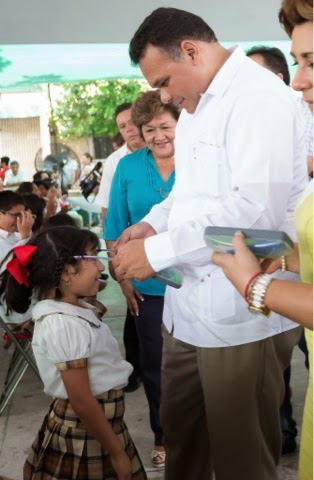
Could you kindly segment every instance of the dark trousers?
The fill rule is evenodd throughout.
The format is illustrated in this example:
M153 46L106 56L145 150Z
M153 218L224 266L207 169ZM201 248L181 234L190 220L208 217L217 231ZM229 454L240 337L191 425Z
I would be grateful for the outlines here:
M125 321L123 338L125 349L125 356L126 360L133 366L135 375L140 376L140 349L138 335L135 323L134 317L128 307Z
M162 347L162 336L161 331L162 317L164 301L164 297L158 296L143 295L145 300L139 303L139 316L135 318L136 325L139 339L140 347L141 369L144 387L149 406L150 420L150 425L155 437L155 445L159 446L163 445L163 434L161 426L159 410L160 410L160 383L161 369Z

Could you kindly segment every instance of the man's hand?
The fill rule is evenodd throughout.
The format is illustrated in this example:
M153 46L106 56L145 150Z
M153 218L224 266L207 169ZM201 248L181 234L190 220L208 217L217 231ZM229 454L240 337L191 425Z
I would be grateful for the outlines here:
M22 211L21 214L21 218L17 218L17 229L20 234L22 239L26 239L30 236L32 232L32 228L34 224L34 219L33 219L31 211Z
M151 227L151 225L146 222L140 222L133 225L125 230L115 243L112 248L118 249L120 247L124 245L128 242L132 240L139 239L144 239L156 235L156 231Z
M117 253L112 260L118 282L119 281L126 278L133 278L138 281L141 281L151 277L156 273L152 268L146 256L144 245L144 239L139 239L135 240L129 240L126 244L119 248Z

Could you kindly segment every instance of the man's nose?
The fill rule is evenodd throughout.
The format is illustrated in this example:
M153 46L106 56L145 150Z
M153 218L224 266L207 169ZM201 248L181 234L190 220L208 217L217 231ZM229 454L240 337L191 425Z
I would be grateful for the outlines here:
M166 104L170 102L172 97L171 96L165 89L161 88L160 93L161 102L164 104Z

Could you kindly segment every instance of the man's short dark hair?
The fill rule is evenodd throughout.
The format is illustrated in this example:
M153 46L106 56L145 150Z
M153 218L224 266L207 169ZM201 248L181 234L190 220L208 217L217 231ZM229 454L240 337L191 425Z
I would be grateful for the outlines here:
M287 61L283 52L279 49L275 47L261 46L255 46L246 52L246 55L249 57L253 55L260 55L263 59L266 67L274 73L283 75L283 80L286 85L290 85L290 75Z
M0 162L3 163L5 163L8 167L10 160L11 159L7 156L2 156Z
M118 106L115 111L115 120L119 114L124 111L128 110L132 108L132 104L131 102L127 102Z
M201 17L186 11L174 8L158 8L151 13L142 23L134 35L130 43L129 54L133 64L137 65L144 56L148 45L152 45L160 48L164 50L175 60L181 59L181 42L187 39L196 40L210 43L218 41L214 32Z
M25 205L25 202L23 197L19 194L15 192L10 190L8 190L0 192L0 210L7 211L8 211L12 208L18 205Z

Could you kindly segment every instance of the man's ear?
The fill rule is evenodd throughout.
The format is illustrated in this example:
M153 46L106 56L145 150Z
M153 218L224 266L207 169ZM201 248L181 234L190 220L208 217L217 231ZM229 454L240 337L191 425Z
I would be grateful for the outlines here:
M198 62L200 54L200 49L198 43L192 40L183 40L181 43L181 47L182 55L187 59L194 64Z
M283 79L284 78L282 73L278 73L276 74L282 81Z

